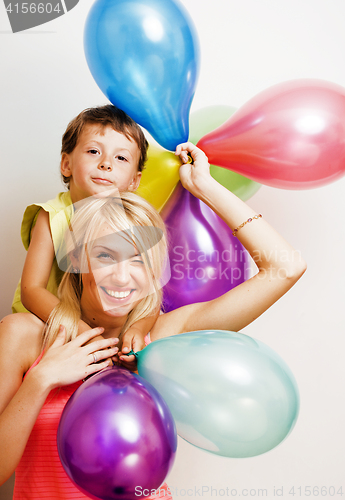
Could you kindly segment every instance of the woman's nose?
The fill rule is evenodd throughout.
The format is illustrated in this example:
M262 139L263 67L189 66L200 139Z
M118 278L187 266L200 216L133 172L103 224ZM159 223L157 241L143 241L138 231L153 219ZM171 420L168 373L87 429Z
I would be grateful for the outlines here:
M122 261L112 265L112 280L114 285L123 286L127 285L129 282L130 278L129 265L129 261L123 260L125 261Z

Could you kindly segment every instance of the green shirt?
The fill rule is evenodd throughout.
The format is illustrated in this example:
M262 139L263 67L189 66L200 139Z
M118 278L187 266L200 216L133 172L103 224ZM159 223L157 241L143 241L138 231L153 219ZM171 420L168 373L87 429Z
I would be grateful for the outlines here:
M37 219L40 210L43 209L49 214L49 223L56 256L64 255L64 237L65 233L68 228L73 212L73 206L69 191L67 192L59 193L56 198L45 203L39 203L28 206L25 211L23 218L21 229L21 237L26 251L30 243L32 231ZM64 273L58 266L56 257L55 256L46 289L57 296L57 290ZM29 312L23 305L21 301L21 282L19 281L14 297L12 305L12 309L13 313L20 312Z

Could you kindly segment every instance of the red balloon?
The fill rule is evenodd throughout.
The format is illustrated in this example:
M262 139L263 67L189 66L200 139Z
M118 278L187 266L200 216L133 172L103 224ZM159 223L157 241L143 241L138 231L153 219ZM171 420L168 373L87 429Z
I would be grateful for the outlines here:
M270 186L287 189L306 189L320 186L335 181L345 174L345 89L333 83L320 80L308 80L304 79L282 83L265 90L250 100L236 112L220 127L201 138L197 145L207 154L210 163L218 165L239 173L251 179Z

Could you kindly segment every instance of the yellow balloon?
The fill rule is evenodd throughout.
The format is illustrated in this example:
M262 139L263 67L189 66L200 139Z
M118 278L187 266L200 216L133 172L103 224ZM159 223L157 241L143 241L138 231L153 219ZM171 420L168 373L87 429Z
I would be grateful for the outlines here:
M173 153L158 147L150 145L148 151L148 159L146 163L145 168L142 174L140 185L136 192L148 201L160 212L166 203L173 192L179 180L179 169L182 160Z

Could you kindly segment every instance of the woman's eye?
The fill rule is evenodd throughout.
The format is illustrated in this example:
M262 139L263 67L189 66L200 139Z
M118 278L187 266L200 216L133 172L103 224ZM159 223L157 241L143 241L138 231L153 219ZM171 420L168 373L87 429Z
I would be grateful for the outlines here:
M113 257L109 254L105 252L100 252L102 253L97 254L97 259L102 260L113 260Z
M136 257L132 259L132 263L136 264L140 264L143 265L144 263L143 259L142 258L138 256L139 257Z

